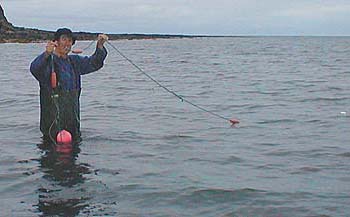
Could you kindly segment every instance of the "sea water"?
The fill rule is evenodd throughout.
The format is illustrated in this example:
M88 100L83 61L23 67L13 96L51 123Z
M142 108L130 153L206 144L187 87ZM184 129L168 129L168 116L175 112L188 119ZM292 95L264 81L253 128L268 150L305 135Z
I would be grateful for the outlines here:
M0 44L0 196L0 216L185 216L232 216L236 217L275 216L350 216L350 137L349 133L350 117L350 37L226 37L184 39L112 41L113 45L142 69L166 87L192 102L229 119L236 118L242 122L237 126L232 128L229 122L201 111L166 92L126 61L107 44L109 53L103 69L82 77L81 115L82 142L75 154L61 156L42 148L39 127L39 84L29 72L30 62L46 48L44 43L23 44ZM90 42L78 42L76 47L85 48ZM90 55L94 51L92 46L83 54Z

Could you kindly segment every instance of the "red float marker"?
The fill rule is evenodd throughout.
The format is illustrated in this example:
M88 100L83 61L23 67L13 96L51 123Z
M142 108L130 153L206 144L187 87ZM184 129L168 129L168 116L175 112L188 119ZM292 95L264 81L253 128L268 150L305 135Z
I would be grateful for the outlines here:
M73 54L79 54L83 53L83 50L81 49L75 49L71 51Z
M235 119L231 119L229 120L233 127L235 124L239 124L241 122L239 120Z
M56 72L54 71L52 71L51 76L51 85L52 89L55 89L57 86L57 79Z

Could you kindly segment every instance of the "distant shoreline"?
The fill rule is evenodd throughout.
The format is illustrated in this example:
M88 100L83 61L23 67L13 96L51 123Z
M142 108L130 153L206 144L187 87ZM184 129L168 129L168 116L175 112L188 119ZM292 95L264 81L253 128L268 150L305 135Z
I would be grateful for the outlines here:
M211 37L209 36L198 36L176 35L162 35L132 34L110 34L106 33L108 36L110 41L117 40L145 40L168 39L175 39L192 38L196 38ZM0 36L0 43L43 43L53 39L53 33L54 35L53 31L51 36L51 34L47 35L47 33L43 36L36 34L33 36L30 35L25 37L19 37L14 34L8 35L5 38L4 35ZM77 36L77 41L89 41L96 40L97 37L99 33L86 33L82 36L78 33L74 33L75 36ZM88 34L88 36L85 35Z
M147 40L170 39L183 39L206 38L258 38L265 37L286 38L290 37L303 38L320 37L318 38L327 37L341 38L344 37L350 37L350 36L286 36L267 36L263 35L259 36L224 36L202 35L167 35L155 34L157 35L149 34L151 35L145 34L110 34L106 33L109 37L109 41L124 40ZM38 34L35 34L35 37L31 36L27 37L18 37L13 34L5 35L0 35L0 44L13 43L18 43L22 44L29 43L44 43L50 40L52 40L54 32L52 32L52 36L47 36L46 32L44 36L38 36ZM83 33L91 36L81 36L77 32L73 33L77 36L77 41L91 41L96 40L98 33Z
M292 36L284 35L286 36L273 35L269 36L265 35L250 36L250 35L235 36L201 35L173 35L163 34L165 35L159 34L110 34L106 33L109 37L109 41L122 40L146 40L169 39L183 39L206 38L249 38L272 37L281 38L294 37L298 38L323 37L335 37L339 38L346 37L350 37L350 36L295 36L297 35ZM34 30L37 31L44 31L43 35L37 32L34 34L29 34L22 31L19 35L15 32L11 32L10 34L5 34L5 35L1 33L0 38L0 44L11 43L44 43L48 41L53 39L54 32L50 32L43 30ZM77 37L77 41L92 41L96 39L99 33L87 33L73 32ZM22 34L25 37L21 37Z
M20 27L15 26L6 19L5 13L3 9L0 4L0 43L40 43L46 41L52 40L55 32L53 31L42 30L30 28ZM105 33L109 35L109 40L125 40L148 39L159 39L182 38L187 38L204 37L202 36L197 36L174 34L175 35L167 34L111 34ZM77 38L77 40L95 40L100 33L80 32L74 32L74 34Z

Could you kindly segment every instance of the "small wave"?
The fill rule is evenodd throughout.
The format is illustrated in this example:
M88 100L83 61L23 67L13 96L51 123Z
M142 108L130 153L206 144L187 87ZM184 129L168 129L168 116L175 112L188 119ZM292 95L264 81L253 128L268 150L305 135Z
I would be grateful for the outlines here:
M350 98L348 97L319 97L317 98L311 98L299 100L299 102L317 102L321 101L332 102L342 101L349 100Z
M312 84L324 83L328 83L330 81L326 80L313 80L311 81L308 82ZM304 82L305 82L305 81L304 80Z
M272 60L267 63L275 64L279 64L284 63L286 62L283 60Z
M225 161L228 163L237 163L245 161L241 158L235 156L232 156L228 157Z
M125 185L120 185L119 189L120 191L124 191L128 192L130 191L143 189L144 190L149 188L147 188L143 185L139 184L127 184Z
M4 100L0 100L0 108L12 108L14 104L17 105L18 100L12 99L2 99Z
M346 152L344 153L338 154L338 156L345 157L350 157L350 152Z
M169 64L185 64L190 62L186 60L171 60L173 61L168 61Z
M240 189L233 190L219 189L206 189L196 190L189 192L186 193L177 198L177 203L186 203L196 201L199 203L213 204L222 203L228 202L241 201L245 199L251 199L266 193L266 191L256 189L248 188L244 188Z
M251 105L246 108L249 109L255 109L266 108L278 106L280 105L276 104L267 104L265 105Z
M225 165L235 163L240 163L244 161L244 160L238 157L234 156L230 156L228 157L223 159L217 160L219 159L213 160L212 160L196 157L187 159L186 161L205 162L214 163L216 163L221 165Z
M103 173L112 175L116 175L121 174L119 173L126 171L124 170L112 169L104 168L100 168L102 169L98 169L94 170L94 172L96 175L100 173Z
M311 120L307 120L304 122L309 123L325 123L325 121L323 120L313 119Z
M266 155L273 156L288 156L293 153L292 151L280 150L277 150L273 151L270 152L264 154Z
M316 167L304 166L306 167L302 167L297 170L298 171L291 172L291 174L300 174L313 173L321 171L321 169Z
M283 165L280 164L263 164L265 165L261 165L255 166L256 169L263 170L270 170L274 169L279 168ZM277 176L270 176L267 178L280 178ZM261 176L265 178L267 177L265 176Z
M265 146L269 146L274 147L275 146L279 146L282 144L276 143L260 143L257 145Z
M132 141L131 139L125 138L120 138L116 139L109 137L101 135L90 135L89 137L85 137L84 135L88 135L87 134L83 134L83 140L85 142L90 142L88 143L94 142L92 143L101 142L109 142L124 143Z
M183 139L187 139L194 138L193 136L183 135L169 135L161 137L161 139L168 140Z
M157 155L153 154L141 153L134 153L136 154L132 154L125 157L130 158L134 158L132 159L141 158L153 158Z
M257 124L269 124L284 123L292 123L297 122L296 120L292 119L278 119L274 120L269 120L257 122Z
M258 55L258 52L243 52L241 53L237 53L236 56L247 56L254 55Z
M333 90L342 91L343 89L344 88L334 86L330 86L329 88L328 86L328 90Z
M203 95L208 95L213 93L213 91L211 90L205 90L207 91L203 91L197 94L200 96Z

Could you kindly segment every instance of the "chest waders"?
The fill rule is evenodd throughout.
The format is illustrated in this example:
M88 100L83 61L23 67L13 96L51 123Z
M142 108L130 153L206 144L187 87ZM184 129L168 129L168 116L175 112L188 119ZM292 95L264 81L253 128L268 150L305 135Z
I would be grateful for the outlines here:
M65 90L61 87L59 73L58 75L55 71L53 55L51 55L51 66L52 68L50 77L51 83L51 92L49 97L42 96L43 101L45 105L44 108L46 108L43 115L47 118L48 116L51 121L48 131L49 136L52 141L57 144L64 143L72 143L73 140L80 140L80 108L79 103L80 93L80 89L72 90ZM42 123L47 126L43 128L47 129L48 123ZM74 70L74 66L72 65L73 73L76 77Z

